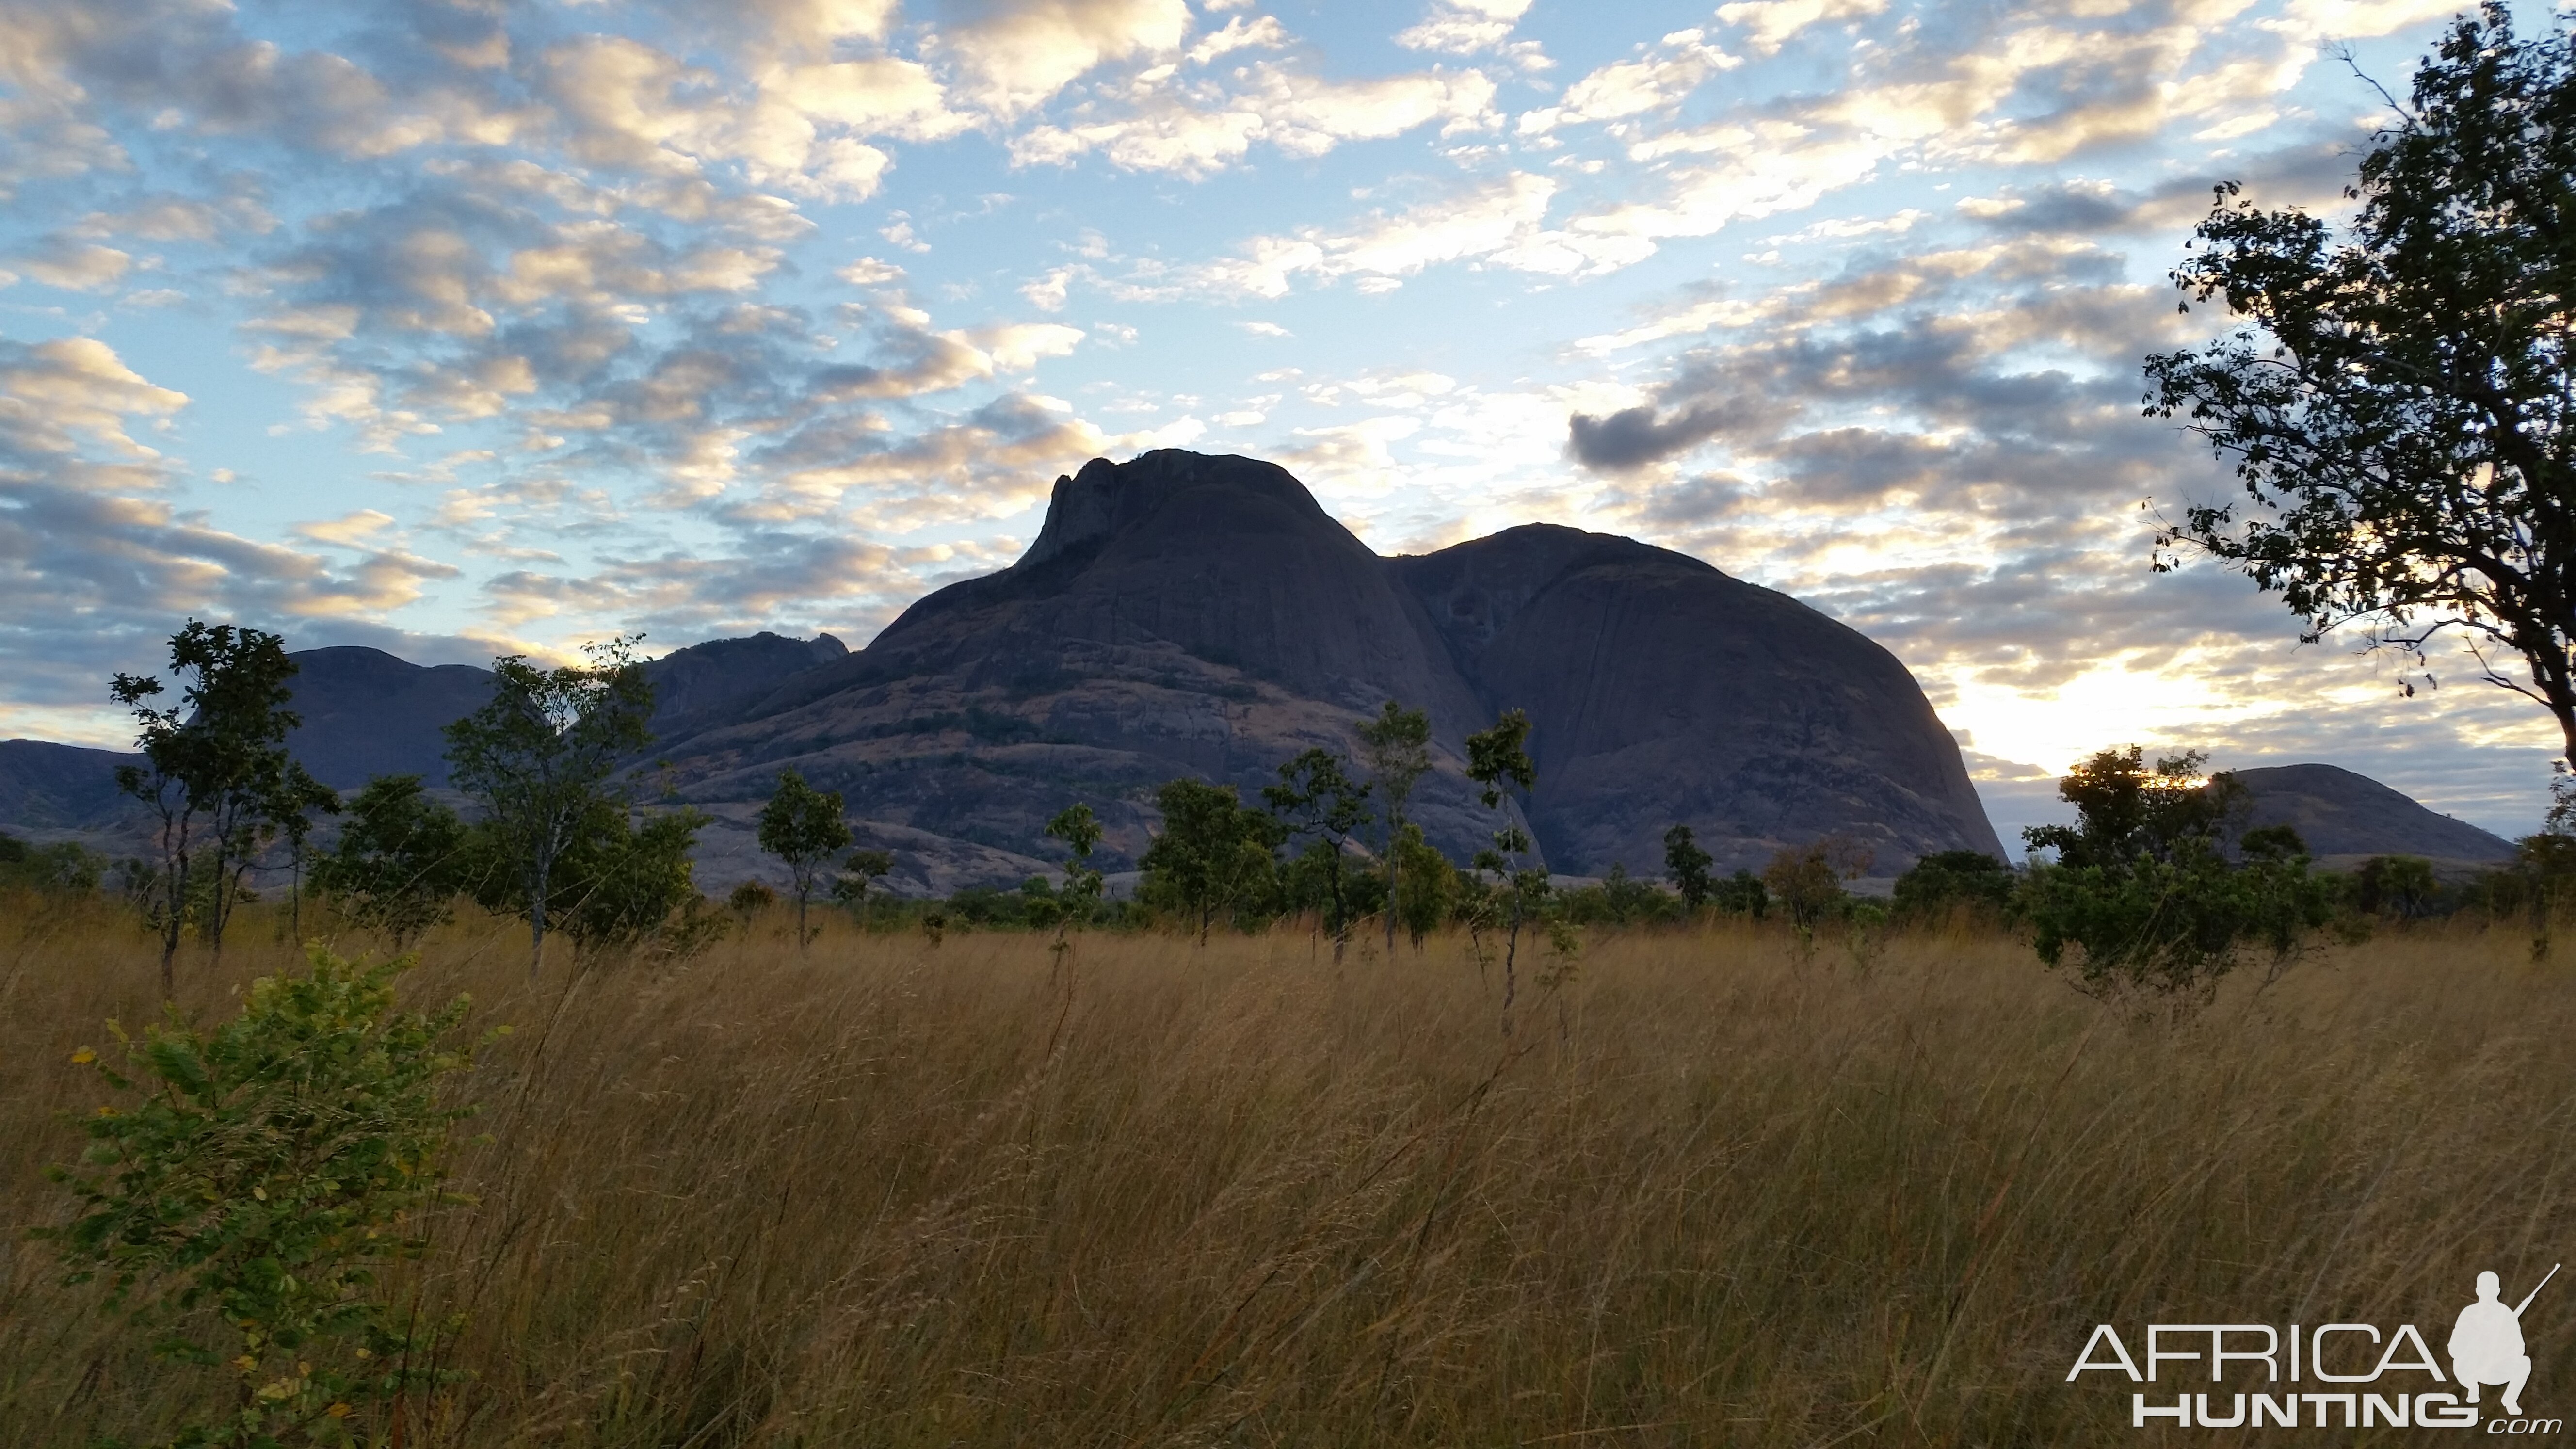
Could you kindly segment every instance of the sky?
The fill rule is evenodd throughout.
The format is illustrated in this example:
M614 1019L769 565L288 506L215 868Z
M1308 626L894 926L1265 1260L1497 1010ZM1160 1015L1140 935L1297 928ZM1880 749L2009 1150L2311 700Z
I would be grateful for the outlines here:
M647 652L764 629L864 642L923 591L1009 564L1038 531L1051 481L1088 459L1172 446L1278 460L1380 553L1421 552L1532 520L1637 536L1795 596L1863 631L1906 662L1957 736L2001 833L2056 816L2053 775L2104 745L2207 749L2217 767L2327 760L2507 835L2538 827L2554 745L2546 714L2438 652L2425 679L2343 637L2305 646L2281 602L2208 562L2151 572L2155 519L2232 493L2230 475L2173 422L2141 417L2141 357L2213 336L2223 316L2179 311L2167 273L2222 180L2264 204L2337 212L2343 185L2454 7L2422 0L1737 0L1722 5L1433 0L1331 6L1246 0L733 0L733 4L0 0L0 735L122 745L107 674L151 669L186 616L275 628L293 648L368 643L422 662L479 662L642 630Z

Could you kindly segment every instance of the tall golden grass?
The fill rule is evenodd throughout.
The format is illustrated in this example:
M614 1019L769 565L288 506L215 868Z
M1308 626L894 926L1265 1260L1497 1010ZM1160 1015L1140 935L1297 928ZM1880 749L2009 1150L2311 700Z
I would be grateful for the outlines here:
M2576 980L2511 934L2428 928L2339 949L2259 993L2246 983L2184 1023L2147 1021L2076 996L2009 940L1960 932L1896 938L1874 962L1756 928L1590 936L1572 981L1525 1001L1510 1037L1463 941L1332 958L1299 931L1213 941L1092 935L1062 964L1033 936L827 934L801 959L774 917L687 963L557 961L532 989L514 928L478 920L433 936L405 990L418 1004L472 991L479 1023L515 1025L470 1076L488 1143L459 1150L459 1186L479 1199L437 1223L434 1253L406 1290L469 1319L448 1360L471 1377L407 1414L407 1445L2055 1445L2207 1438L2132 1426L2125 1380L2065 1377L2094 1323L2115 1322L2136 1352L2147 1322L2417 1323L2438 1348L2478 1269L2498 1269L2514 1292L2575 1250ZM66 1062L108 1019L153 1015L149 943L103 913L20 908L0 947L0 1447L147 1438L213 1383L152 1360L22 1235L65 1209L40 1168L75 1154L95 1080ZM2555 1284L2530 1313L2534 1410L2576 1409L2576 1284ZM295 959L250 919L221 964L184 972L186 1009L224 1015L241 983Z

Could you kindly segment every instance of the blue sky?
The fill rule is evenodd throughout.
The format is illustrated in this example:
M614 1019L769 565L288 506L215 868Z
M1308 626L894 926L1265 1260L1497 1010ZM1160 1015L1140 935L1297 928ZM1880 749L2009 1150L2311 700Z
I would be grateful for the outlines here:
M2326 759L2501 831L2537 825L2553 737L2538 710L2438 658L2439 688L2401 698L2396 667L2337 641L2299 648L2289 613L2213 567L2149 574L2150 512L2225 493L2227 478L2171 425L2138 417L2140 355L2206 334L2163 281L2217 180L2241 179L2259 201L2332 209L2383 107L2355 68L2398 92L2452 9L2415 0L2066 0L1978 5L1762 0L1707 6L1452 0L1388 7L1157 0L751 0L715 5L0 0L0 734L119 743L105 675L145 667L187 613L276 627L295 645L373 643L421 661L480 661L641 628L653 649L765 628L865 639L926 588L1007 564L1036 533L1050 481L1088 458L1172 445L1278 459L1379 551L1419 551L1535 519L1645 537L1804 599L1869 633L1910 665L1956 732L2003 831L2048 813L2049 775L2101 744L2205 745L2221 766Z

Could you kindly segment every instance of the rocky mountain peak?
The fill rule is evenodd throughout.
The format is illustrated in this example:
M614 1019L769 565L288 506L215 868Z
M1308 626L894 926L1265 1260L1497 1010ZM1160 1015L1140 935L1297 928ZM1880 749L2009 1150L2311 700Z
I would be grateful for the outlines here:
M1014 566L1015 571L1028 571L1148 522L1183 494L1211 495L1200 500L1223 513L1229 504L1284 507L1292 519L1360 547L1356 539L1328 516L1295 478L1276 464L1237 455L1206 455L1179 449L1162 449L1143 454L1123 465L1095 457L1074 474L1060 476L1053 485L1047 515L1037 540Z

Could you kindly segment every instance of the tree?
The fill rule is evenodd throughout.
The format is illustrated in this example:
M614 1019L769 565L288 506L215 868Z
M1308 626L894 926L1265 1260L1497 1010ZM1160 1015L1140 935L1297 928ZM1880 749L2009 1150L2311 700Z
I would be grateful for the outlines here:
M515 655L495 659L493 696L479 710L445 727L452 780L483 809L479 829L490 843L497 875L486 883L488 896L525 913L530 926L532 980L541 970L549 909L561 884L556 873L585 827L602 828L612 800L622 823L623 800L609 789L618 763L650 743L651 685L630 651L639 634L585 647L590 664L544 670Z
M1788 912L1803 941L1847 900L1842 881L1865 874L1873 858L1869 849L1841 836L1828 836L1804 846L1784 847L1775 854L1760 877L1769 897L1776 898Z
M1897 878L1894 888L1894 910L1899 917L1911 920L1931 920L1959 910L1989 914L1999 914L2008 904L2017 881L2009 865L1992 855L1972 849L1928 853Z
M1766 916L1770 899L1769 892L1763 880L1747 869L1738 868L1729 878L1712 882L1710 894L1712 907L1720 913L1745 916L1758 920Z
M2364 861L2352 876L2348 887L2353 908L2366 914L2391 916L2399 920L2413 920L2431 914L2440 898L2440 886L2429 861L2413 856L2376 856Z
M290 873L290 931L298 941L302 941L301 912L313 819L315 813L337 815L343 807L338 793L309 774L300 763L290 760L275 785L262 813L286 843Z
M2100 750L2077 764L2059 784L2060 799L2077 807L2078 824L2029 827L2023 833L2028 847L2055 851L2058 864L2069 866L2121 865L2141 856L2170 861L2181 851L2215 847L2244 809L2245 791L2230 773L2203 778L2207 754L2194 750L2160 758L2151 769L2145 764L2140 746Z
M1709 871L1714 859L1696 844L1693 832L1687 825L1675 824L1664 835L1666 877L1689 911L1696 912L1708 901L1711 885Z
M707 817L692 809L655 812L636 823L623 800L607 799L574 831L557 873L558 895L549 913L582 952L635 946L651 940L678 957L692 954L712 938L723 922L702 916L690 852ZM523 904L513 894L500 903L516 908Z
M1524 868L1522 858L1535 847L1529 835L1516 824L1506 824L1492 832L1492 846L1479 851L1472 862L1477 870L1491 873L1504 885L1506 924L1502 1031L1509 1036L1516 989L1517 950L1525 920L1545 903L1549 882L1545 870ZM1536 767L1525 749L1532 725L1522 709L1504 710L1493 727L1468 737L1468 777L1481 786L1480 797L1487 809L1498 811L1534 790Z
M162 938L160 973L164 996L173 992L175 954L194 901L201 935L218 956L243 873L288 814L310 808L319 789L286 752L286 738L300 723L287 682L298 671L277 634L192 620L169 640L170 675L193 677L174 706L156 710L150 702L165 691L160 678L116 673L111 682L111 698L132 710L144 764L118 767L119 790L143 802L158 817L158 871L154 878L148 911Z
M313 947L308 971L257 980L237 1017L208 1032L192 1027L175 1008L138 1043L109 1022L125 1058L120 1066L86 1046L72 1055L119 1096L82 1120L91 1143L79 1166L48 1171L78 1202L71 1222L36 1234L55 1243L74 1284L104 1280L107 1310L153 1332L155 1356L225 1370L236 1384L219 1416L189 1426L176 1443L201 1446L384 1443L377 1407L436 1383L434 1344L390 1302L380 1269L426 1252L430 1210L452 1199L442 1188L451 1127L474 1110L443 1101L442 1079L470 1066L471 1051L450 1041L469 1004L462 996L429 1015L396 1010L392 982L411 960L352 965Z
M2245 505L2195 506L2158 538L2158 569L2173 567L2172 545L2190 543L2283 597L2311 641L2344 624L2365 623L2369 647L2395 647L2422 662L2427 644L2447 630L2466 640L2488 681L2538 700L2561 725L2566 759L2576 763L2576 407L2576 188L2576 59L2568 32L2518 41L2504 5L2458 20L2413 78L2413 106L2379 134L2346 195L2361 207L2343 239L2300 210L2264 211L2224 184L2195 236L2202 248L2171 274L2190 302L2222 297L2242 325L2208 345L2147 358L2149 416L2182 414L2241 480ZM2502 671L2519 654L2528 683Z
M1391 866L1400 864L1399 883L1389 901L1389 916L1401 920L1415 949L1419 952L1427 935L1444 920L1457 893L1456 869L1439 850L1428 843L1419 825L1408 820L1395 836L1391 851Z
M449 916L454 898L468 883L468 831L456 812L428 796L418 774L374 777L348 804L348 819L334 850L315 863L315 887L341 900L343 909L364 926L390 936L397 950Z
M1060 931L1075 930L1089 925L1098 912L1104 888L1104 874L1090 865L1091 857L1105 832L1088 804L1076 802L1053 817L1043 831L1046 836L1063 842L1070 851L1062 890L1057 895Z
M1319 747L1308 749L1279 767L1280 783L1263 788L1263 800L1278 821L1281 840L1291 842L1301 836L1310 837L1323 889L1324 925L1333 937L1335 962L1341 959L1353 915L1346 869L1347 842L1373 818L1366 802L1372 786L1350 780L1344 759Z
M1386 947L1392 954L1398 908L1393 904L1403 898L1402 871L1406 863L1396 844L1408 822L1408 801L1421 776L1431 768L1428 747L1431 732L1427 712L1419 709L1405 709L1392 699L1385 702L1379 716L1360 725L1358 736L1376 794L1382 803L1389 908L1385 913Z
M1241 804L1236 788L1182 778L1159 787L1155 800L1163 816L1163 830L1153 838L1139 863L1146 874L1140 894L1150 902L1173 908L1196 920L1198 940L1204 944L1218 914L1229 914L1257 899L1275 880L1275 852L1279 842L1277 823L1263 811Z
M842 875L833 881L830 890L835 901L851 911L863 924L867 898L872 884L892 871L893 859L891 853L880 849L862 849L852 853L844 863Z
M2163 758L2149 771L2136 747L2094 753L2060 783L2060 796L2078 810L2076 825L2029 827L2023 837L2032 848L2055 850L2056 862L2036 862L2014 897L2013 914L2031 930L2035 951L2051 970L2072 963L2086 992L2107 997L2142 988L2173 1000L2178 1009L2205 998L2251 947L2265 950L2273 975L2292 961L2306 935L2332 917L2338 891L2332 882L2312 874L2304 845L2288 826L2247 831L2238 845L2243 865L2231 865L2221 846L2241 813L2242 789L2226 774L2199 779L2206 757L2196 750Z
M839 792L819 792L807 784L799 772L791 768L780 772L776 789L758 817L757 840L763 850L782 859L790 869L797 914L796 923L800 954L808 949L812 936L807 927L807 906L832 856L849 845L853 835L844 817L844 799Z

